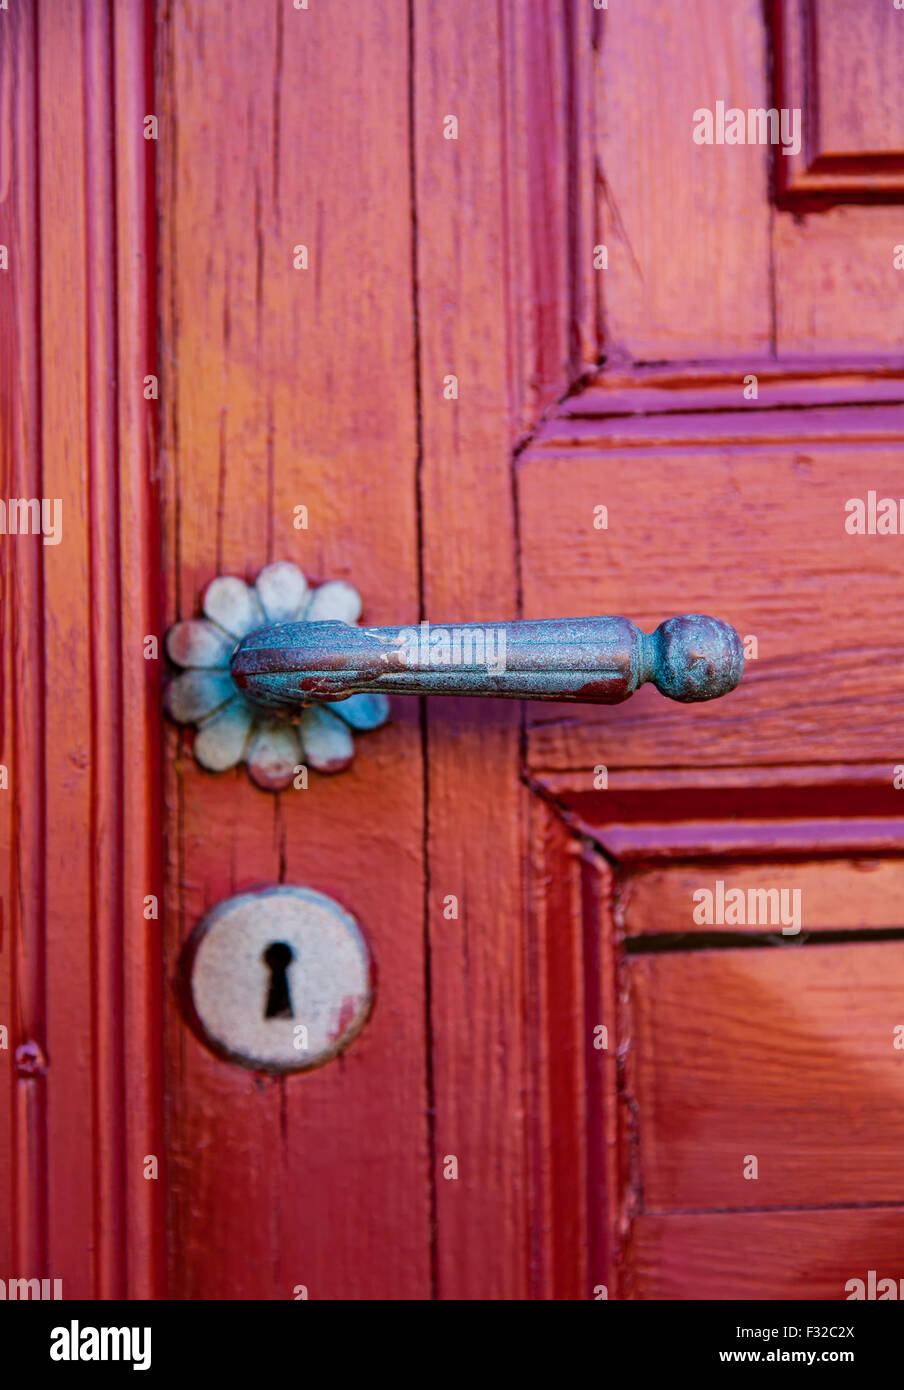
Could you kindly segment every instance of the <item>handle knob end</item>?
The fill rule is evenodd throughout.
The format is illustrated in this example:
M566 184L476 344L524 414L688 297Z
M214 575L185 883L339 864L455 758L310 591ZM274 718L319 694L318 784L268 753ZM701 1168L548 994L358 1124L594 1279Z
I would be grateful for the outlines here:
M663 621L653 634L646 637L648 676L659 691L673 700L688 703L717 698L735 689L740 682L744 668L744 652L740 637L731 625L706 615L688 614Z

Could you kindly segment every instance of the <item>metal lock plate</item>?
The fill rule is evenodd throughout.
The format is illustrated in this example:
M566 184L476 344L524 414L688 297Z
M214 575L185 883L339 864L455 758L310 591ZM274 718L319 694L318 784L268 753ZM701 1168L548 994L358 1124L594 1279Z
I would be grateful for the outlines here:
M300 1071L319 1066L344 1050L362 1028L373 1004L373 968L369 949L354 918L328 896L304 887L280 886L236 896L220 903L203 918L186 944L182 976L185 1003L191 1024L204 1042L221 1056L254 1070L281 1073Z

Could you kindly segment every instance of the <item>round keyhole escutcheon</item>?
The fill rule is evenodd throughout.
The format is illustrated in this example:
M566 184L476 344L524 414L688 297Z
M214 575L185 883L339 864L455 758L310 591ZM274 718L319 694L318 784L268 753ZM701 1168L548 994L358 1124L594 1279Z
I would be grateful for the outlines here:
M204 916L186 943L180 972L183 1003L188 1021L202 1041L221 1057L257 1071L283 1073L302 1071L322 1065L344 1050L364 1026L373 1004L373 961L356 919L330 897L305 887L281 885L225 899Z

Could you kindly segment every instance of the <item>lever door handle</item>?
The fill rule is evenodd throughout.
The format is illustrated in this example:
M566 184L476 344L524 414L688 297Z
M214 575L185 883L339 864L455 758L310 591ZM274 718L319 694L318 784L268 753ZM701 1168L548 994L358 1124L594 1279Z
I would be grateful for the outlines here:
M744 665L743 645L736 629L724 622L698 613L668 619L648 635L624 617L612 616L405 627L354 627L338 621L285 622L259 628L245 636L231 656L231 676L246 701L272 715L296 717L304 706L341 700L358 693L478 696L614 704L625 700L641 685L650 680L662 694L683 703L719 698L739 685Z
M167 632L166 651L181 673L167 685L166 711L177 723L196 726L192 752L197 763L210 772L223 772L244 761L256 785L276 792L307 776L307 768L336 773L349 765L354 755L353 731L374 730L388 717L387 694L450 694L614 704L626 699L647 680L672 699L687 702L716 698L737 687L745 667L742 640L729 624L700 614L670 618L648 635L624 617L595 617L407 627L358 627L363 605L357 590L345 580L329 580L313 588L295 564L278 560L262 568L252 586L233 574L216 576L203 592L203 617L177 621Z

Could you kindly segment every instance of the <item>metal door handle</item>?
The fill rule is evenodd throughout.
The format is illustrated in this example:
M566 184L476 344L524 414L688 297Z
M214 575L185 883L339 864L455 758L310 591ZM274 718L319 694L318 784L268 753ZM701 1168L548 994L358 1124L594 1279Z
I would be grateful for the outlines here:
M205 588L202 617L177 622L167 631L166 652L181 672L166 686L165 707L176 723L195 726L194 759L208 771L223 772L244 761L256 785L272 790L305 785L306 769L335 773L348 766L354 755L353 733L377 729L389 716L388 694L470 695L612 704L625 700L647 680L672 699L687 702L716 698L737 687L745 665L741 639L729 624L696 613L666 620L649 636L623 616L413 627L357 627L363 606L358 592L346 580L331 580L312 588L295 564L277 560L261 570L252 586L236 576L220 575Z
M641 685L650 680L662 694L683 703L719 698L739 685L744 665L743 643L733 626L705 615L692 614L668 619L647 635L626 618L614 616L404 627L353 627L337 621L288 622L263 627L246 635L231 657L230 669L235 684L248 702L272 715L295 717L308 705L342 700L358 693L460 695L615 704L625 700Z

